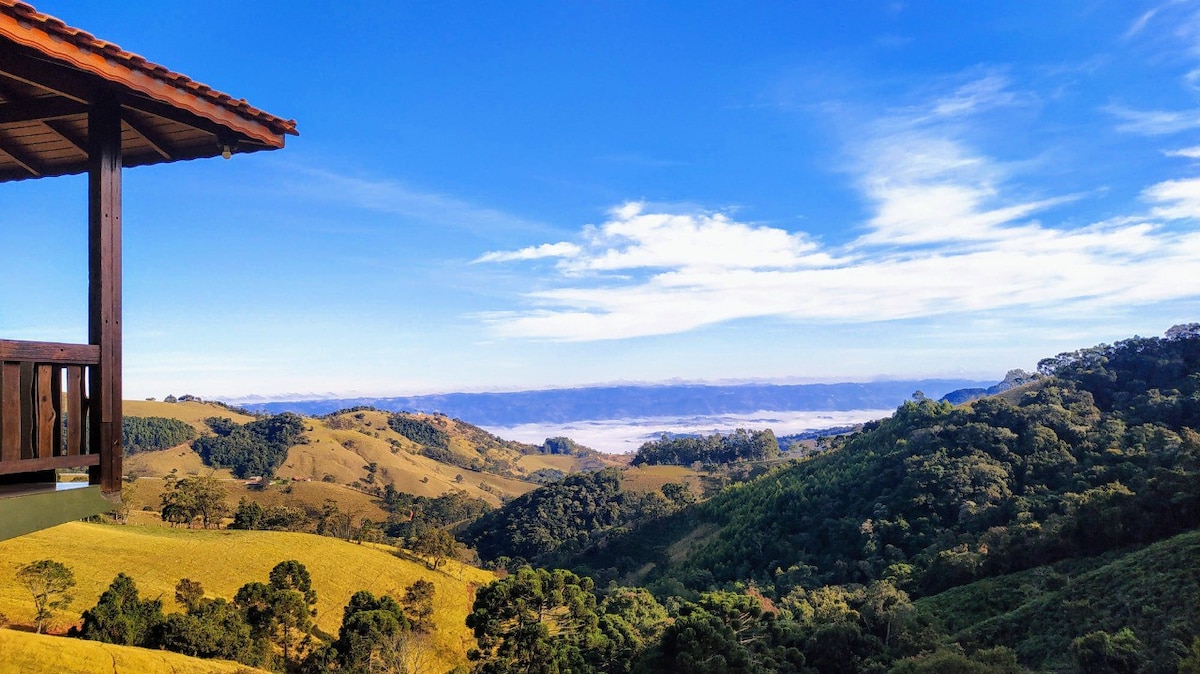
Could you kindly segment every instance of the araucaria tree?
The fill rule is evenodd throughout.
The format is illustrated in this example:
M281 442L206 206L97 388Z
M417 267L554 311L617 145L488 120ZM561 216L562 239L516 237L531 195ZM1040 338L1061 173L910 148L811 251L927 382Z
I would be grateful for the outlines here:
M82 626L77 634L86 639L122 645L154 647L154 632L163 621L162 601L158 599L141 599L134 580L124 573L118 573L108 589L102 594L94 607L82 614Z
M506 674L512 672L547 674L569 671L588 672L595 670L585 661L587 645L596 637L598 619L592 580L564 570L551 570L523 567L513 575L481 588L466 623L474 632L480 649L469 652L469 658L480 662L475 671L487 674Z
M43 559L21 566L17 573L17 579L31 594L34 601L36 632L40 634L56 610L65 609L74 599L68 592L76 583L72 570L62 563L48 559Z
M285 666L293 660L293 650L302 635L307 634L312 626L312 618L315 613L316 593L312 588L310 575L305 566L294 559L278 563L269 573L269 585L257 582L247 584L238 589L234 602L243 612L255 638L268 640L277 644L282 650Z

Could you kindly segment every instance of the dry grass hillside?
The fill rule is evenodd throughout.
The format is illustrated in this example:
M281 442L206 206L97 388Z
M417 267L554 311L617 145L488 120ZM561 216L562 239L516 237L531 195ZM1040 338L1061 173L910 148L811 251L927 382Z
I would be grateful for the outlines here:
M235 662L194 658L166 651L122 646L4 629L0 631L0 674L60 674L66 672L73 674L268 674L266 670L251 668Z
M435 584L435 642L437 665L433 671L445 671L462 661L474 641L464 623L476 587L495 579L491 573L452 561L435 573L416 561L401 558L385 546L358 545L316 535L281 532L173 529L164 527L128 526L71 523L0 543L0 610L15 624L31 624L34 608L26 590L15 581L18 566L49 557L73 568L78 583L73 604L52 624L55 631L62 631L79 620L80 613L93 605L119 571L132 576L143 596L164 598L167 611L179 610L171 602L176 582L185 577L202 582L208 596L232 598L240 586L251 581L265 581L271 568L280 561L296 558L308 568L318 596L316 621L319 629L335 635L340 625L342 609L355 591L362 590L399 597L407 586L422 578Z
M318 418L304 418L306 443L293 447L276 475L296 481L291 498L275 499L290 505L317 506L326 499L357 501L353 494L390 484L398 491L431 498L453 490L463 490L494 505L537 487L528 477L539 469L556 469L566 473L600 468L618 463L601 456L540 455L533 446L504 440L462 421L439 415L411 414L404 417L446 439L445 446L439 448L417 442L389 427L389 412L360 410ZM209 432L203 419L223 416L242 424L254 419L215 404L194 402L125 401L126 416L157 416L178 419L192 425L201 433ZM163 451L134 454L125 459L125 473L144 478L162 477L174 470L183 475L206 474L211 471L186 444ZM155 488L139 484L137 507L158 504ZM233 493L234 502L241 494L261 501L259 493ZM229 471L216 471L216 477L231 479ZM231 482L231 491L239 492L239 487ZM374 476L368 468L375 464Z

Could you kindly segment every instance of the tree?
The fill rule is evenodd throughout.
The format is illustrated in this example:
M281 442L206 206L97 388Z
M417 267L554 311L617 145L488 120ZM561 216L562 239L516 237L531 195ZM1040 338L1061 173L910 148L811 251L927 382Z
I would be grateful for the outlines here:
M51 619L55 611L68 607L74 599L68 592L76 583L72 569L61 563L47 558L21 566L17 572L17 581L31 593L34 602L36 630L39 635Z
M389 596L375 597L370 591L359 591L354 594L343 611L343 618L337 641L332 644L335 654L334 658L345 671L373 671L371 663L388 654L383 652L387 643L402 633L410 631L410 623L399 603ZM383 671L397 671L392 668Z
M161 601L156 599L141 600L135 583L131 577L119 572L106 591L101 594L96 605L82 614L82 627L77 632L82 638L114 644L147 647L154 646L154 632L164 620Z
M1200 674L1200 637L1197 637L1193 640L1190 652L1180 661L1179 666L1178 674Z
M1115 634L1099 631L1090 633L1073 641L1071 645L1071 650L1081 671L1100 674L1135 674L1146 661L1145 647L1129 628L1123 628Z
M412 550L418 554L428 558L427 563L430 569L437 570L448 558L453 557L458 545L454 537L446 530L435 527L426 527L415 535L412 544Z
M466 625L474 631L479 648L471 651L467 656L480 663L476 671L492 674L523 672L534 674L550 674L561 671L585 672L592 671L585 661L584 651L597 636L596 600L591 579L563 570L535 569L525 566L510 576L483 587L478 592Z
M241 610L256 639L272 642L281 648L285 664L292 662L292 652L300 635L308 633L312 626L312 618L315 614L316 593L311 586L311 578L305 566L295 559L278 563L269 573L269 584L255 582L244 585L238 590L234 601Z
M182 606L189 613L197 608L204 596L204 590L201 583L187 578L183 578L177 584L175 588L175 601Z
M199 518L203 527L219 526L220 519L229 514L229 508L227 503L228 491L214 475L181 478L179 480L173 472L164 478L167 489L161 497L162 508L161 515L163 520L176 524L186 523L190 526L195 519Z
M404 596L401 601L406 615L412 623L414 630L427 633L433 632L435 626L433 620L434 608L433 601L435 593L435 587L432 582L420 579L407 587Z

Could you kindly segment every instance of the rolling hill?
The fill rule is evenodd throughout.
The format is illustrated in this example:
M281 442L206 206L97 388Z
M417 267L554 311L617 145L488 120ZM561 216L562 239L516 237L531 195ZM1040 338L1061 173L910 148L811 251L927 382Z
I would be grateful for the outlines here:
M82 611L90 608L119 571L133 576L143 597L162 597L167 611L178 610L171 603L175 584L184 577L201 582L208 596L231 598L242 584L265 580L270 569L281 560L297 559L308 568L317 594L317 628L336 635L342 616L342 610L353 593L361 590L401 597L406 587L421 578L435 583L434 604L436 671L444 671L465 660L465 653L475 642L464 624L476 587L495 579L492 573L451 561L438 572L430 571L424 564L397 556L386 546L357 545L322 536L281 532L176 529L157 526L124 526L71 523L0 543L0 600L0 610L15 624L31 624L33 609L28 593L14 580L17 566L41 559L53 559L72 567L78 583L73 604L52 624L59 633L78 620Z
M439 415L396 415L378 410L360 409L322 417L305 417L301 443L291 447L276 476L305 484L293 486L290 505L318 505L328 498L339 502L356 499L349 493L389 485L402 492L431 498L457 489L497 506L505 499L525 493L536 486L531 477L538 470L553 468L563 473L602 468L619 462L595 453L543 455L537 446L502 440L466 422ZM209 432L205 418L222 416L242 425L255 419L212 403L194 402L127 401L125 412L129 417L163 417L187 422L203 434ZM145 478L162 477L173 470L182 475L208 474L212 469L204 465L199 455L186 444L160 451L136 453L125 458L125 474ZM416 435L411 429L425 429L433 441L409 438L394 427ZM138 506L158 504L151 487L138 487L150 495L139 499ZM232 481L233 475L225 469L215 471L215 476ZM243 494L258 499L234 486L235 499Z

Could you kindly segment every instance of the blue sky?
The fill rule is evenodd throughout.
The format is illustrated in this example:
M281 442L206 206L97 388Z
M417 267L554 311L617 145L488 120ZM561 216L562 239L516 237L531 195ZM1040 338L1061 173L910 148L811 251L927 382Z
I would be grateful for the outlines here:
M429 393L635 381L759 379L817 381L946 375L991 378L1064 351L1200 319L1200 3L705 2L387 3L160 3L42 0L41 10L300 125L284 151L129 170L125 174L125 383L127 396ZM86 340L85 185L82 177L6 184L0 192L1 335L9 339Z

